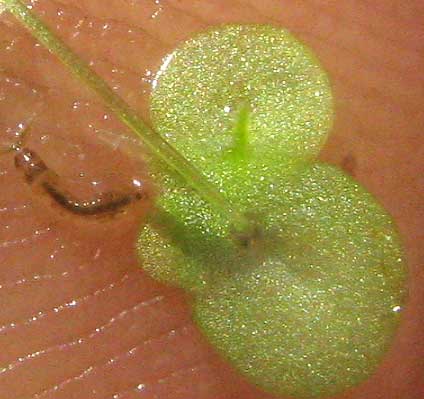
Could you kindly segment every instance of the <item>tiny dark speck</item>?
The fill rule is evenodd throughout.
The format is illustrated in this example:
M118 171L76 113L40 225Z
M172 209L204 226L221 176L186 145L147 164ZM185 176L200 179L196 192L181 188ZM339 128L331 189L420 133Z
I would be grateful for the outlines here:
M357 167L357 160L355 156L351 153L349 153L342 159L341 164L342 169L352 176L355 176L355 174Z

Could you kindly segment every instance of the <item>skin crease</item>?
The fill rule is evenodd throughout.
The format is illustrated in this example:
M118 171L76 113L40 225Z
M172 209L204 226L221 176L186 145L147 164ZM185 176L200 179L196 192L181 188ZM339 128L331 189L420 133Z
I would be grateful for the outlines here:
M209 25L225 22L269 22L286 26L314 49L332 78L336 103L336 123L321 158L344 168L373 193L396 220L404 243L410 274L410 297L402 325L390 352L374 376L359 387L336 398L343 399L419 399L424 391L424 275L422 267L424 252L422 248L424 144L422 139L424 87L424 4L419 0L374 2L367 0L326 1L264 0L212 1L40 0L32 2L36 11L80 54L93 63L93 67L107 79L126 100L146 117L151 74L160 65L160 61L178 42ZM148 203L124 215L97 223L69 217L43 197L36 197L15 168L11 154L0 158L0 398L113 398L256 399L270 398L247 383L213 352L190 321L190 310L182 293L153 282L137 267L132 245L138 226L135 220L148 212ZM67 177L66 182L75 194L102 192L134 179L144 180L145 165L138 158L125 156L113 135L100 137L96 130L127 132L69 73L31 39L11 17L1 16L0 21L0 144L11 142L18 123L31 123L31 133L26 146L35 150L57 173ZM111 173L119 167L120 175Z

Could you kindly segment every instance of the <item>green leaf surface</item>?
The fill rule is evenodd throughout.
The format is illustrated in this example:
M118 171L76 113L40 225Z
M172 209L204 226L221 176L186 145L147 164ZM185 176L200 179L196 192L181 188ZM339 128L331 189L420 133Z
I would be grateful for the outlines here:
M138 248L143 268L159 280L181 287L193 293L194 319L214 346L255 384L272 393L308 398L336 394L368 378L380 362L394 334L405 297L406 270L398 235L390 217L368 192L337 168L313 162L331 125L332 113L331 93L327 77L309 51L285 31L267 26L248 25L216 28L187 41L168 57L159 75L152 99L152 115L157 131L165 137L213 182L234 209L248 216L257 230L247 232L246 236L235 234L227 220L217 213L182 181L166 172L163 165L152 163L154 174L163 191L158 200L158 212L141 231Z
M229 25L204 32L185 42L167 57L156 79L151 104L152 120L166 138L182 153L206 173L214 162L220 162L225 151L230 149L233 143L232 130L241 107L249 107L249 139L252 149L260 156L267 157L272 150L280 163L293 158L311 159L316 157L323 144L332 125L333 112L331 88L328 77L315 56L304 45L285 30L266 25Z
M139 248L141 256L149 252L149 262L142 266L157 279L183 287L194 293L195 320L214 346L253 382L270 392L301 397L324 396L337 393L366 379L374 371L388 347L399 321L399 312L404 304L406 271L398 235L391 219L369 194L349 177L330 165L299 165L283 180L275 181L268 177L252 188L244 202L248 208L255 208L261 216L262 234L249 250L235 250L230 239L223 239L199 229L199 225L208 225L195 207L169 207L177 220L194 220L184 226L186 233L176 235L186 240L184 247L171 239L164 244L164 235L147 225L140 239ZM227 188L242 196L245 188L238 184Z

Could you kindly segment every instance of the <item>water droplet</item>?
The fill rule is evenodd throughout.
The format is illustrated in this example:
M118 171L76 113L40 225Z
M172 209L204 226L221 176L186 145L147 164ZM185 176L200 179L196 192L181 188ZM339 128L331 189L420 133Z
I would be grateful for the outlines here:
M398 313L402 311L402 307L398 305L396 306L395 306L392 308L393 312Z
M134 186L139 187L140 187L144 184L139 180L137 179L133 179L133 182Z

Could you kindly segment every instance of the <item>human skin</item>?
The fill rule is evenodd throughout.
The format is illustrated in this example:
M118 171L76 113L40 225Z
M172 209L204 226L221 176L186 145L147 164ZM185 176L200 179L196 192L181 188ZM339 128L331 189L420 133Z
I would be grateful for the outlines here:
M424 343L423 200L424 143L422 138L424 89L424 6L421 0L372 2L368 0L324 1L216 1L43 0L33 1L35 10L75 51L89 61L129 103L147 117L151 76L161 63L161 59L182 40L210 25L226 22L269 22L289 28L318 54L333 83L337 120L320 158L341 167L362 183L395 218L404 244L409 271L409 300L394 345L379 369L367 382L337 398L419 399L424 391ZM147 204L127 216L112 218L99 223L69 216L30 188L15 168L12 154L0 157L0 398L179 398L190 399L271 398L250 385L215 353L191 322L189 306L183 293L154 282L138 267L133 246L139 224L148 210ZM56 60L36 44L11 16L0 16L0 144L10 142L18 123L33 120L29 143L55 171L69 178L69 187L84 194L116 186L134 177L144 179L144 163L115 148L113 134L106 143L92 127L126 134L126 130Z

